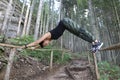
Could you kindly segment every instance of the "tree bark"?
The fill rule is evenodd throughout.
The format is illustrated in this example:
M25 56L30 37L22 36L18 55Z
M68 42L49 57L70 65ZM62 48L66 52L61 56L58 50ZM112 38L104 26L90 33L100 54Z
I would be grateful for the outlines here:
M5 80L9 80L10 72L14 58L16 50L14 47L13 49L11 49L9 58L7 67L6 72L4 79Z
M61 16L62 6L62 0L60 0L60 9L59 18L58 21L59 19L58 23L61 19L63 17ZM61 42L61 50L63 47L63 38L62 36L60 40Z
M95 38L99 40L99 32L95 24L95 19L93 11L92 2L91 0L88 1L89 7L89 12L90 10L89 14L90 18L90 22L92 29L91 31L93 31L93 36L94 34ZM101 54L98 53L96 56L98 61L100 62L101 60Z
M32 3L30 10L30 12L28 22L27 26L26 35L30 34L29 33L30 28L31 24L31 21L34 8L36 1L37 0L33 0Z
M38 35L39 31L38 33L40 24L41 13L43 2L43 0L40 0L39 5L37 16L36 24L34 34L34 40L37 40L38 36Z
M17 36L20 36L20 29L23 16L24 9L25 7L26 0L24 0L21 13L18 25L17 34Z
M13 0L9 0L9 1L5 14L4 18L5 16L2 27L1 31L2 29L2 34L6 35L5 34L5 31L4 31L7 25L8 19L9 19L10 11L12 7Z
M28 2L28 5L25 18L23 30L22 35L23 37L26 33L26 30L28 19L30 8L30 6L31 0L29 4Z

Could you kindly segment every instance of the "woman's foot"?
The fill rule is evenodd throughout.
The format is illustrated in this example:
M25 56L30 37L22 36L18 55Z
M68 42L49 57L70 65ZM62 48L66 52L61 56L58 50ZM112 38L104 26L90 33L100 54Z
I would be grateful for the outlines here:
M99 51L102 46L103 46L103 42L101 42L97 40L96 39L93 43L92 41L92 52L94 53L98 51L98 49Z

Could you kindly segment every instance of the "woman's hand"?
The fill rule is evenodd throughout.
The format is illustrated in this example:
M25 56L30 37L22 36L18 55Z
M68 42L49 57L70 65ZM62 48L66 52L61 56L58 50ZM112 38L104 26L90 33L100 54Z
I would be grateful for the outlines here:
M26 46L26 45L24 45L19 47L22 49L28 48Z

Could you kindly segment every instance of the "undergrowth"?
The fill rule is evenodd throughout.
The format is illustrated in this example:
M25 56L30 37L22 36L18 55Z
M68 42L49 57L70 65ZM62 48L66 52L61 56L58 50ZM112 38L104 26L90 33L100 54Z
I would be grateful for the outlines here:
M34 50L23 49L21 52L21 55L28 56L36 58L43 63L47 65L49 64L50 60L50 55L51 51L47 51L47 50L46 51ZM70 60L70 56L72 56L68 53L65 53L64 56L63 60L61 59L62 53L62 51L56 50L54 51L53 52L53 63L62 64L60 63L65 63ZM34 41L32 36L26 36L19 38L19 37L8 40L13 44L16 45L24 45L30 43ZM49 46L44 47L44 49L48 49L52 49L54 47L51 45L47 45Z
M98 63L99 70L101 77L101 79L99 80L120 80L120 67L116 65L111 64L105 61L106 62L102 62Z

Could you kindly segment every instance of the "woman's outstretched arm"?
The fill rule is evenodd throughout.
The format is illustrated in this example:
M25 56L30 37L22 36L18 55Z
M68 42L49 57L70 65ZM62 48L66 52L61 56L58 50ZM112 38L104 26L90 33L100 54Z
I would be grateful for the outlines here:
M52 33L48 32L46 33L40 38L34 42L31 43L25 46L26 47L32 47L37 45L42 42L44 42L44 40L51 40L51 34Z

